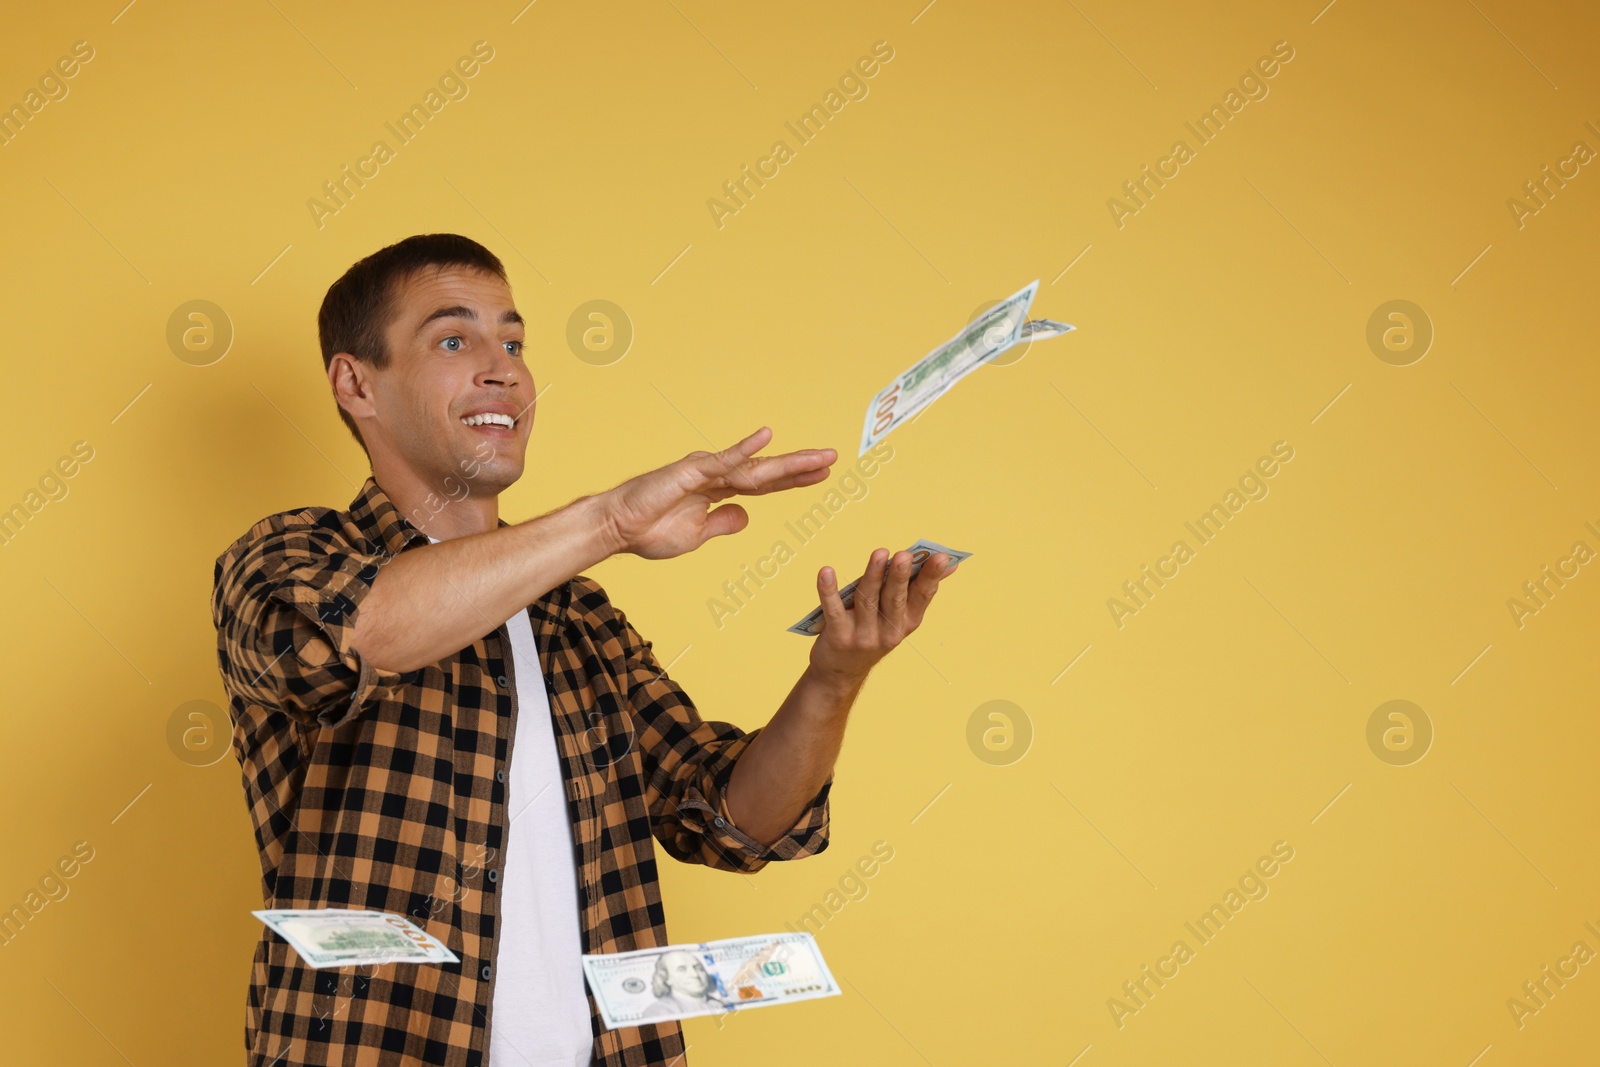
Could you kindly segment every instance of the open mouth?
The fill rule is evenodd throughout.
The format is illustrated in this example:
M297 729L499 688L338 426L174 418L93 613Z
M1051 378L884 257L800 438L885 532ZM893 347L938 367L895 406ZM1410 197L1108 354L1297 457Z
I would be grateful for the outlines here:
M514 437L516 420L513 416L499 413L478 413L462 417L460 421L463 425L474 430L491 436Z

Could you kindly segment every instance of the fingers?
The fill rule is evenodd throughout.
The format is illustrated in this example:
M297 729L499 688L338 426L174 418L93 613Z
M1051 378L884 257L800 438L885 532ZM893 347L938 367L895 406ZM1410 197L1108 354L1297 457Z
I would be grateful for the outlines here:
M907 603L908 587L912 565L911 552L903 551L894 554L889 561L883 596L883 616L897 627L903 621Z
M952 558L942 553L935 553L925 564L915 581L910 584L908 602L910 618L918 623L937 591L940 582L954 570Z
M743 507L735 503L716 507L707 514L705 526L705 541L717 536L733 534L742 531L749 523L748 514Z
M838 592L837 576L831 567L824 567L818 575L818 593L825 620L825 629L846 626L848 613Z
M848 645L876 648L879 655L897 646L909 632L917 629L940 581L954 569L951 557L944 553L936 553L929 557L913 581L911 573L915 557L908 549L893 553L881 548L871 553L866 571L856 583L852 606L845 608L836 588L836 580L830 568L824 568L818 579L819 596L827 626L841 631L839 639Z
M810 449L769 457L759 457L749 460L732 483L742 493L749 495L761 495L801 485L814 484L826 478L838 454L832 449Z
M689 453L685 458L689 460L712 459L719 468L725 469L736 466L770 441L771 429L764 426L749 436L726 449L716 453L700 450Z
M800 472L778 480L762 487L761 493L751 495L760 495L813 484L826 479L830 472L827 467Z
M887 549L877 549L871 554L866 572L856 586L853 609L857 614L857 619L875 620L882 591L884 577L888 564L889 555Z
M702 450L691 452L677 464L686 465L697 473L705 486L737 485L741 490L753 485L748 474L740 471L741 467L748 463L750 457L770 440L771 428L763 426L754 433L726 449L713 453Z
M700 474L708 486L753 496L815 483L827 477L829 467L839 456L832 448L803 450L776 456L755 458L754 454L771 440L770 427L763 427L747 438L716 454L701 452L692 453L686 458Z
M726 450L724 454L738 453L741 458L746 458L753 454L770 441L772 432L770 427L764 426Z

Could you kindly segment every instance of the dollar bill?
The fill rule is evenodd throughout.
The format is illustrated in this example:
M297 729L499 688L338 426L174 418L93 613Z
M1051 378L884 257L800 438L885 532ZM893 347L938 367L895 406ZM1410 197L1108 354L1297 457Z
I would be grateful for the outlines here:
M258 910L251 913L289 943L308 966L315 969L396 962L419 963L459 962L459 958L442 943L404 917L393 913L347 909L303 909L299 910Z
M952 338L934 349L877 394L869 404L865 419L859 455L864 453L893 430L918 414L980 365L1016 343L1038 287L1037 279L977 317Z
M613 954L584 954L582 963L588 984L608 1029L644 1023L709 1015L841 994L811 933L800 931L653 948Z
M1062 335L1075 329L1075 326L1049 319L1036 319L1025 322L1020 330L1018 343L1025 343L1036 340L1040 340Z
M925 562L935 553L944 553L957 563L971 557L972 553L955 550L922 537L906 550L913 554L910 578L914 579L920 572ZM819 604L800 621L790 627L786 631L806 636L819 636L825 619L822 608ZM852 581L839 592L840 598L846 608L853 606L855 591L860 579Z

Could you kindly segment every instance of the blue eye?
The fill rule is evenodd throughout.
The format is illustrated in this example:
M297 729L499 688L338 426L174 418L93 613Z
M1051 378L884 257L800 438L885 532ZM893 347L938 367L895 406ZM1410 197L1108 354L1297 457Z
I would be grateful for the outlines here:
M522 358L524 349L524 342L520 341L509 341L504 343L507 348L509 354L517 358Z
M458 336L451 336L443 340L440 344L448 344L451 342L461 343L463 339ZM459 351L459 348L453 348L449 351Z

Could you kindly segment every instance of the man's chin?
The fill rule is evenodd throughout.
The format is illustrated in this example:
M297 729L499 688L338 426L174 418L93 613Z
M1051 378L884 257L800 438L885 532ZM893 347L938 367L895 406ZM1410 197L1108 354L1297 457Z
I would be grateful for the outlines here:
M524 473L523 465L497 464L493 466L482 466L475 477L461 476L460 480L465 482L472 494L496 495L506 490L518 481Z
M519 440L506 443L496 442L492 452L481 446L474 452L459 457L455 467L455 479L465 482L473 492L498 492L512 485L522 477L525 469L525 443Z

